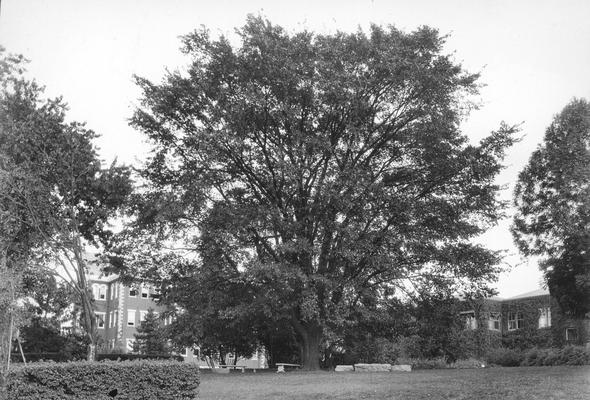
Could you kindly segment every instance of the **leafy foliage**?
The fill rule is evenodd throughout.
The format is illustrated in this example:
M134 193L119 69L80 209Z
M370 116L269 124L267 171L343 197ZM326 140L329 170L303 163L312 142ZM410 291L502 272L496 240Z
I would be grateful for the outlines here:
M49 274L60 274L78 295L85 317L83 323L92 344L96 342L96 329L91 300L85 279L86 269L85 244L107 244L111 234L108 222L116 213L131 191L130 170L114 164L104 169L92 141L98 136L79 122L66 122L66 104L60 99L42 99L43 89L35 82L24 79L21 57L4 56L2 49L0 109L0 211L2 218L0 243L3 261L11 270L22 271L28 265L34 264Z
M31 320L28 324L21 328L21 336L22 346L27 362L34 361L40 359L49 359L59 361L69 361L86 359L88 341L85 336L78 334L61 334L58 328L54 326L48 325L46 321L38 317Z
M149 361L110 362L104 361L99 363L82 362L62 363L38 363L19 368L10 372L7 390L8 398L15 400L66 399L110 399L114 397L131 400L140 399L158 399L191 400L196 398L199 384L199 372L197 364L173 362Z
M590 255L588 251L590 240L588 229L590 216L590 104L584 99L574 99L555 118L546 131L543 144L534 152L527 165L520 174L514 195L514 202L517 208L512 231L519 249L527 256L539 256L543 259L540 264L551 292L563 309L577 316L581 316L590 311Z
M300 32L292 34L260 18L251 17L239 32L241 47L233 48L224 36L214 41L204 29L183 37L184 51L193 60L184 72L169 73L159 86L143 78L136 79L143 92L142 107L136 111L131 123L146 134L153 143L152 155L142 172L147 184L134 209L139 232L157 232L158 239L182 236L189 250L199 251L192 274L218 275L216 282L227 281L225 294L236 298L220 306L218 312L240 322L239 312L246 310L265 317L270 324L289 325L295 332L306 368L317 369L321 342L332 333L338 335L347 319L360 308L377 309L380 300L428 285L468 289L483 286L495 277L499 255L469 241L499 219L503 205L495 196L499 188L493 183L506 148L511 145L513 129L505 126L473 146L459 130L460 119L472 105L465 98L477 92L477 75L466 72L441 51L444 41L433 28L424 27L408 35L394 28L371 27L370 32L319 34ZM202 314L201 306L193 304L186 311ZM133 269L135 257L129 255L124 267ZM167 264L164 276L176 267ZM146 236L151 244L156 234Z
M517 349L510 349L500 348L492 351L488 354L487 361L491 364L510 367L513 366L544 366L567 365L590 365L590 350L581 346L565 346L561 348L549 348L541 349L535 348L524 351Z

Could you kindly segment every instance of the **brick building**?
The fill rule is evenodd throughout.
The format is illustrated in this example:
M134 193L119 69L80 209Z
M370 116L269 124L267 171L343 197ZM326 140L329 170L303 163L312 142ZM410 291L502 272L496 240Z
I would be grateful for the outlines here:
M501 345L519 348L561 346L566 344L585 345L590 347L590 318L574 318L563 313L555 300L546 289L540 289L506 299L494 298L479 300L467 301L463 302L463 310L460 314L466 330L478 331L479 335L474 335L478 341L477 346L481 348L487 345Z
M136 329L144 318L150 308L157 314L163 314L168 308L158 304L159 291L156 287L144 284L130 287L122 284L116 275L103 276L97 268L92 268L87 277L88 284L93 294L99 339L97 352L113 352L128 353L133 352L133 346L135 339ZM267 364L264 351L257 351L250 359L239 359L236 363L252 368L266 368ZM207 368L207 362L200 358L198 346L193 349L186 349L180 354L186 362L193 362ZM172 322L171 317L162 317L162 323L166 325ZM226 360L227 364L233 360Z

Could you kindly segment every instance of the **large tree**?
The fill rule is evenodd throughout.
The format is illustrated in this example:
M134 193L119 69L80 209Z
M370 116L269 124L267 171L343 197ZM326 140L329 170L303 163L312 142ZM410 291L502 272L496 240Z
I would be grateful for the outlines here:
M66 122L66 104L60 99L43 99L43 90L36 82L26 79L23 74L22 59L4 55L0 49L0 121L0 213L1 217L0 248L2 268L17 276L23 271L32 268L41 268L46 274L59 275L76 292L83 310L83 326L91 343L89 357L93 354L97 337L93 300L86 281L87 268L86 245L107 245L111 234L109 222L125 201L131 190L130 172L128 168L113 164L104 168L93 141L97 138L96 133L77 122Z
M590 103L583 99L573 99L555 118L545 133L544 141L532 155L527 165L520 174L514 195L514 203L517 209L512 229L515 240L522 253L527 256L536 256L540 258L540 266L545 276L549 289L564 310L576 316L582 316L590 310Z
M185 239L199 255L200 268L217 268L219 276L231 276L231 282L247 286L249 293L243 300L249 309L256 307L269 321L293 328L301 349L301 360L307 369L319 368L319 347L330 332L337 332L359 306L409 292L424 284L469 288L483 286L497 273L498 254L469 241L499 219L504 205L497 198L498 186L494 183L505 149L513 143L512 128L504 126L475 145L458 129L462 118L473 104L467 100L478 91L477 75L466 72L443 51L444 38L427 26L408 34L391 27L372 26L370 32L318 34L305 31L291 34L261 18L250 17L238 34L242 44L234 48L225 36L213 40L205 29L183 37L183 51L193 61L181 71L169 73L160 85L137 77L144 96L131 122L151 139L153 152L142 172L145 179L144 205L136 207L139 222L147 225L167 221L173 233L185 232Z

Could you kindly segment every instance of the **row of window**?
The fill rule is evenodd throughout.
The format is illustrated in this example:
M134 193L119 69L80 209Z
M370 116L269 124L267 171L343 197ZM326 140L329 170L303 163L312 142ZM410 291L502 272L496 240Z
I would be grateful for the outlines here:
M128 293L129 297L134 298L140 297L146 299L150 297L155 298L159 297L159 289L153 288L147 285L140 285L138 288L134 287L128 289ZM92 284L92 291L94 299L96 300L107 301L107 295L108 285L95 283L96 284ZM111 284L110 299L113 300L118 297L119 286L119 282Z
M521 329L524 327L524 318L522 312L508 312L507 327L509 331ZM548 306L543 308L539 308L538 325L538 329L551 327L551 310ZM501 314L499 313L491 312L487 321L489 330L501 331ZM465 312L465 328L468 329L473 330L478 328L478 322L474 312Z
M97 320L97 328L102 329L112 328L116 326L118 319L118 309L113 312L95 312ZM132 327L136 326L136 310L128 309L127 312L127 326ZM147 313L148 315L148 310L139 310L139 322L145 320ZM163 319L164 326L170 324L173 320L173 316L169 316ZM157 317L158 313L154 311L154 313Z

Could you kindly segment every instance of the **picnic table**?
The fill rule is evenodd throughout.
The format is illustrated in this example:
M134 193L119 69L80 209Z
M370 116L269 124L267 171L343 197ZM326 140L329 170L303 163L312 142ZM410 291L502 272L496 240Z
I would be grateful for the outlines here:
M299 364L281 363L276 363L277 369L277 373L285 373L285 367L295 367L299 368L300 366Z

